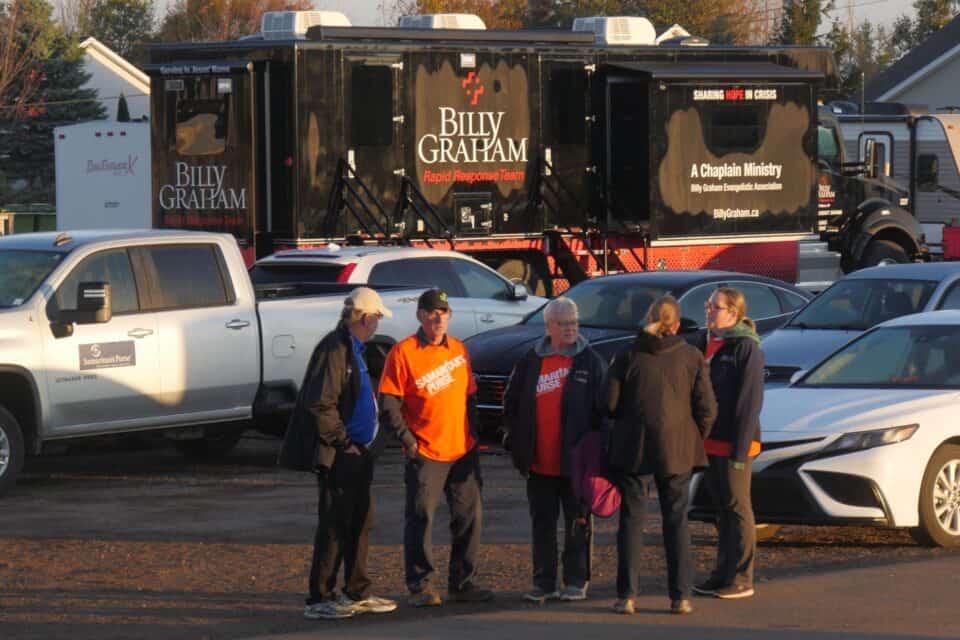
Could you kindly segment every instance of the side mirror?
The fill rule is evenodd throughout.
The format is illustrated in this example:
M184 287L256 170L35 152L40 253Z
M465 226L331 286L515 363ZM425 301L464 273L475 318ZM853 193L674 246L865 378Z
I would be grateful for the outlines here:
M791 376L788 383L792 385L801 379L807 372L807 370L802 370L802 369L794 372Z
M112 318L112 304L111 285L106 282L81 282L78 286L76 310L62 311L58 314L58 319L61 323L96 324L109 322Z
M925 191L932 191L936 190L939 180L939 165L938 156L931 154L922 154L917 156L915 176L918 190Z
M685 317L681 317L680 324L679 333L690 333L695 332L700 330L699 324L694 320Z
M511 295L512 299L520 301L528 299L529 294L525 284L517 283L513 285Z

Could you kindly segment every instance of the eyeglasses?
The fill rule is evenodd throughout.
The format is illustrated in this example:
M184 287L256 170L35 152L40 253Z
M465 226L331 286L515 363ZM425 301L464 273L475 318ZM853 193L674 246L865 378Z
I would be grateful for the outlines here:
M715 311L728 310L732 310L732 307L717 305L709 301L704 304L704 309L707 311Z

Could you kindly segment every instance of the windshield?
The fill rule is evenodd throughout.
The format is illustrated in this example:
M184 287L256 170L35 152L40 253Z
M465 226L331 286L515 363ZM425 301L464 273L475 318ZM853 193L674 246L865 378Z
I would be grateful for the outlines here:
M915 326L911 327L883 327L862 336L822 362L798 383L799 386L929 387L960 387L960 326Z
M0 251L0 308L8 308L20 306L32 295L60 261L65 254L58 252L15 250Z
M901 316L917 312L923 309L938 283L933 281L862 279L849 279L839 281L815 298L792 319L787 326L805 329L865 330L882 322Z
M578 304L580 325L597 328L635 330L642 326L647 309L658 298L671 292L662 288L638 285L634 286L616 278L602 278L582 282L562 294ZM535 325L544 325L543 307L528 318L525 323Z

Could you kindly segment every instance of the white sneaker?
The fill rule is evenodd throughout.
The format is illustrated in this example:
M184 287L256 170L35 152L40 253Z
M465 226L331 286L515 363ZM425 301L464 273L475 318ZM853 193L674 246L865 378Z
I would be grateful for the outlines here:
M582 587L570 586L569 585L564 587L560 594L559 599L562 601L581 601L587 599L587 584Z
M306 605L304 612L304 617L313 620L327 620L346 619L354 616L354 612L353 608L332 600L328 600L322 602Z
M353 600L345 594L341 594L338 603L351 609L354 614L369 613L388 613L396 610L397 604L395 601L374 596L370 596L361 600Z

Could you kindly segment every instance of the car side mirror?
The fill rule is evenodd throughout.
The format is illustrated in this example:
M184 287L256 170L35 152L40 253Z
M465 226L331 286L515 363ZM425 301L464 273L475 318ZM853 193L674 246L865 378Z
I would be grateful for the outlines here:
M516 283L512 285L511 299L519 301L526 300L529 295L528 291L525 285L521 283Z
M794 372L791 376L788 383L792 385L797 382L805 376L808 370L802 370L802 369Z
M62 311L58 313L58 320L62 323L89 324L97 324L109 322L112 318L112 300L111 285L107 282L82 282L78 284L76 310Z
M699 324L694 320L685 317L681 317L680 322L679 333L690 333L695 332L700 330Z
M916 182L918 190L925 191L932 191L936 190L939 180L939 161L937 156L933 154L922 154L917 156L916 165Z

